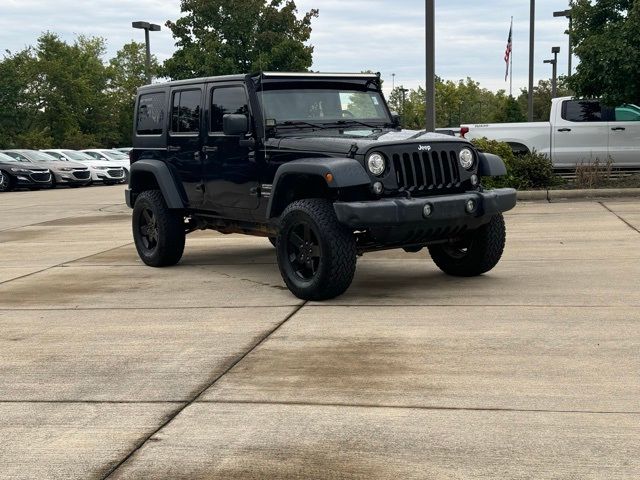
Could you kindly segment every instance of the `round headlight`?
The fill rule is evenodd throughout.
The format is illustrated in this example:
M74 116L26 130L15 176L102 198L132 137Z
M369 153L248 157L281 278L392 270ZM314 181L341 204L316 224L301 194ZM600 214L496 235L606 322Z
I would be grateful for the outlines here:
M474 157L473 153L470 149L466 148L460 151L459 158L460 164L464 169L469 170L473 167L474 163Z
M375 152L368 156L367 162L367 166L369 170L373 175L377 176L381 176L385 172L386 168L386 162L384 156L380 153Z

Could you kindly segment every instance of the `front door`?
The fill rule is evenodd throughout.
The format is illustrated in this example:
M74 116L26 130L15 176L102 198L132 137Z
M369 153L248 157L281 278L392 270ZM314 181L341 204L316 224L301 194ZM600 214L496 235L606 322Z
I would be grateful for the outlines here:
M613 163L613 167L638 167L640 163L640 107L633 105L625 105L614 109L613 116L613 120L609 122L610 133L609 134L609 155Z
M223 116L229 114L243 114L250 118L247 92L243 84L213 84L208 87L207 100L208 104L207 127L208 132L203 149L204 159L205 204L207 210L214 211L223 216L227 213L235 215L243 215L239 210L248 212L257 208L259 201L257 196L258 172L254 147L250 146L248 141L251 136L226 136L223 131Z
M201 132L202 114L202 99L203 93L200 87L191 87L176 88L172 90L171 126L167 142L167 161L177 176L181 180L191 208L201 208L204 198L204 191L202 181L202 137Z
M552 160L555 168L575 168L576 165L593 163L597 160L602 163L607 162L608 154L609 128L602 107L598 101L586 100L569 100L564 102L562 106L561 117L552 128L553 145L552 150Z

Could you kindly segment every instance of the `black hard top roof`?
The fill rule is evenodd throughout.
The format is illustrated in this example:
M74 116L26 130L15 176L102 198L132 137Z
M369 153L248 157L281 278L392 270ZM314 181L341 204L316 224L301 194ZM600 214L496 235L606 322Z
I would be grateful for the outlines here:
M292 79L296 78L305 79L368 79L379 79L380 73L331 73L309 72L256 72L258 73L194 78L195 79L180 80L143 86L138 90L145 90L176 86L228 81L244 81L250 78L277 79Z

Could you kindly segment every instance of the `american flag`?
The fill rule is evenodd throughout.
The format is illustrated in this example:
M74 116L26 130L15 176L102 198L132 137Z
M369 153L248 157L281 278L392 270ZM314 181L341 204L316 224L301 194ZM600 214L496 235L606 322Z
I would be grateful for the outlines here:
M506 64L506 68L505 81L507 81L509 75L510 61L511 56L512 52L512 42L513 24L513 20L512 18L508 39L506 50L504 58Z

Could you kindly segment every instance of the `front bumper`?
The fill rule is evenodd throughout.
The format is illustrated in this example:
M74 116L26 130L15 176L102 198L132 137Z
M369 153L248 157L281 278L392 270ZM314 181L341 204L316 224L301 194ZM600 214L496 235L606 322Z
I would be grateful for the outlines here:
M463 226L467 228L474 228L488 222L493 215L510 210L516 206L516 190L507 188L479 192L475 191L457 194L417 198L391 198L359 202L337 202L333 204L339 222L354 229L363 229L381 227L391 227L416 225L429 226ZM466 205L469 200L474 200L476 207L472 213L467 212ZM425 218L423 210L428 203L431 207L431 214Z

